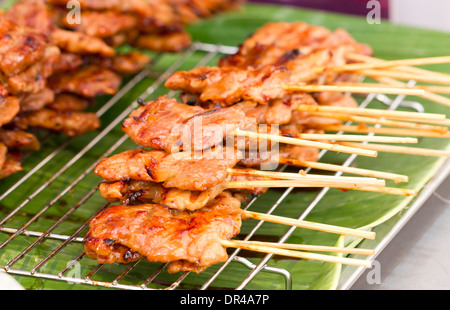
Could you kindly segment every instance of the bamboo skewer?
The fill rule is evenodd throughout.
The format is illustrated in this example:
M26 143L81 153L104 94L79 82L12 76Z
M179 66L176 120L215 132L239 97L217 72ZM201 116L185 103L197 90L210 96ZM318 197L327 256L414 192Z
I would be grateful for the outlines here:
M399 60L381 61L364 63L350 64L339 66L333 66L316 68L318 72L329 71L339 72L350 71L359 71L369 69L373 69L388 68L404 66L411 66L424 65L437 64L450 63L450 56L442 56L438 57L431 57L423 58L405 59Z
M225 188L230 189L234 189L259 188L275 188L296 187L300 188L311 187L330 187L334 188L351 187L356 187L361 188L364 186L371 186L381 188L384 186L382 184L383 180L377 180L377 184L364 184L368 182L357 182L354 180L347 180L341 179L333 180L331 177L330 180L316 180L318 179L309 180L306 178L303 180L289 180L285 179L281 180L257 180L235 181L229 181L224 184ZM370 180L369 183L373 183Z
M240 169L232 168L227 171L232 175L249 176L263 177L272 179L297 181L301 184L303 182L307 184L317 184L321 182L331 182L339 184L355 185L354 184L373 186L378 187L385 187L385 181L380 179L365 177L357 177L337 176L315 175L306 174L304 175L296 173L290 173L271 171L264 171L253 169Z
M328 131L340 131L356 133L373 133L387 135L401 135L410 136L425 137L429 137L450 138L450 133L448 132L444 134L436 132L408 129L398 128L378 127L362 125L355 126L353 125L324 125L316 128Z
M299 105L298 110L306 112L332 112L341 113L364 116L392 118L397 119L411 119L434 120L446 120L446 114L423 113L402 111L397 111L365 108L363 109L359 108L345 107L323 106Z
M376 192L395 195L410 196L414 196L418 193L414 190L377 186L363 186L356 184L350 185L346 185L342 183L329 181L309 181L287 180L259 180L255 181L229 181L225 183L225 188L234 189L263 188L285 188L294 187L301 188L305 187L312 188L316 187L319 188L333 188L345 190L351 190Z
M379 85L379 87L348 86L326 85L283 85L282 88L289 91L314 92L338 92L361 93L372 93L389 94L404 95L423 96L426 92L422 89L405 88L401 87L401 88L390 87Z
M280 164L285 164L297 166L307 167L315 169L330 171L340 172L359 175L394 180L395 183L404 182L408 182L409 180L408 176L385 172L365 169L350 167L342 167L344 166L317 162L305 161L294 159L284 158L280 158L279 161Z
M396 127L401 128L405 128L430 131L444 134L448 132L448 127L426 124L393 120L382 118L376 118L361 116L357 116L344 114L340 114L321 112L309 112L310 115L315 116L320 116L320 117L336 119L344 121L351 121L356 123L369 124L376 124L384 126Z
M367 144L347 142L341 143L350 146L352 146L385 152L405 154L414 155L430 156L443 157L450 157L450 151L445 150L441 150L427 149L411 147L397 146L390 145L372 144Z
M353 190L371 192L382 193L394 195L407 196L416 196L417 194L417 190L399 188L387 187L359 187L361 186L347 187L343 186L338 189L346 191L351 190Z
M423 96L424 98L446 106L450 106L450 99L441 95L436 94L428 90L425 92ZM391 85L402 86L406 86L406 84L405 83L391 78L385 77L374 78L380 82L385 83Z
M438 77L449 78L450 76L450 75L443 73L426 70L426 69L409 66L397 66L399 67L395 67L391 68L392 70L401 71L412 73ZM366 62L385 62L386 60L379 59L377 58L364 55L355 53L347 53L346 58L353 61Z
M309 253L297 251L288 250L265 246L249 244L233 240L223 240L221 244L225 247L237 248L259 252L297 258L302 259L308 259L327 262L349 265L359 266L366 267L370 267L373 265L370 261L358 259L342 257L338 256L328 255L313 253Z
M394 143L418 143L417 138L407 137L394 137L378 136L356 135L331 134L307 134L302 133L298 134L290 135L290 137L299 139L312 140L322 140L345 141L356 141L363 142L361 141L371 142Z
M397 84L391 84L397 88L410 89L420 89L436 93L446 94L450 94L450 86L423 85L407 86L407 84L390 78L376 78L382 83L378 83L362 82L361 83L355 82L336 82L331 85L340 86L352 86L365 87L369 88L370 87L377 88L381 86L385 86L390 85L390 81L397 81Z
M259 213L246 210L245 209L244 214L248 219L260 220L273 223L288 225L307 229L316 230L324 232L343 235L356 237L373 240L377 237L375 232L358 229L355 229L331 225L313 222L289 218L261 213Z
M301 139L286 137L275 135L253 132L240 130L236 130L233 134L236 136L238 136L256 139L262 139L282 143L294 145L306 146L333 151L354 154L371 157L377 157L377 152L360 149L356 148L348 147L331 143L327 143L314 141L310 141Z
M405 72L396 71L382 70L377 70L370 69L366 70L362 70L358 72L361 73L359 74L371 77L388 77L401 80L408 80L406 81L412 80L420 82L435 83L437 84L450 85L450 77L442 78L444 77L439 77L428 75L423 75Z
M278 243L255 241L244 241L230 240L233 242L237 241L243 244L266 246L270 247L275 248L290 250L303 251L322 252L339 253L359 255L374 255L375 251L371 249L350 248L346 247L324 246L317 245L295 244Z

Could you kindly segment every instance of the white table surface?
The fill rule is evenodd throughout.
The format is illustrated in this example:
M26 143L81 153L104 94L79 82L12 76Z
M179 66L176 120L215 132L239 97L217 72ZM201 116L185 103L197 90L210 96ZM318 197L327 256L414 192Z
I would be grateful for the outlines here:
M368 270L358 279L352 287L353 290L450 290L450 178L448 178L398 233L376 258L379 263L380 271L380 283L370 284L371 277Z

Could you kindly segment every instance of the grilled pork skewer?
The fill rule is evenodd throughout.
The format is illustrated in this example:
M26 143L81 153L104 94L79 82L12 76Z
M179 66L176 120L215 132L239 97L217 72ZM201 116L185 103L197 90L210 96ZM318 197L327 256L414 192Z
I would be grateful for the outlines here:
M228 194L223 193L203 209L193 212L172 210L157 204L150 204L135 206L112 206L103 211L90 222L90 229L85 238L85 251L88 256L95 259L100 263L109 264L114 262L127 263L144 258L150 261L170 263L168 271L172 273L180 271L188 271L201 272L211 265L226 261L228 257L226 250L221 244L221 240L228 240L236 236L240 231L242 219L242 212L240 208L240 201Z
M148 204L133 206L118 205L107 208L90 221L90 229L84 240L86 254L92 258L103 264L120 263L129 263L137 260L146 259L153 262L169 263L168 272L190 271L200 273L212 265L226 261L228 257L225 247L237 247L229 241L240 232L242 221L247 219L247 214L252 218L258 218L252 213L246 213L240 209L240 200L225 191L209 202L207 206L195 212L172 210L158 204ZM331 258L284 252L293 256L321 260L326 260ZM340 261L349 264L362 264L358 261ZM268 248L261 248L257 249L253 246L253 250L267 252ZM318 228L321 224L309 223L311 228ZM368 232L368 236L374 237L372 233ZM331 226L327 228L337 228Z

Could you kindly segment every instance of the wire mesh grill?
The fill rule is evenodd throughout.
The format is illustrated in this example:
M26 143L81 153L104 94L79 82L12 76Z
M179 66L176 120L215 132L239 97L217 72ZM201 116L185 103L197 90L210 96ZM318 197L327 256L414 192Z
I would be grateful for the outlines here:
M72 139L64 140L50 152L37 159L32 168L0 195L0 202L13 201L14 209L6 212L0 222L1 239L0 252L8 253L7 262L2 268L9 274L122 289L174 289L183 288L183 281L191 274L187 273L174 276L170 282L158 280L158 275L164 272L165 264L137 262L128 265L110 266L101 265L88 258L83 259L85 255L82 248L83 235L87 231L88 221L68 223L68 219L77 218L77 214L89 214L90 218L109 205L98 194L93 182L97 182L92 172L100 160L132 145L126 135L120 129L121 122L137 107L136 98L128 98L131 91L137 87L141 89L140 98L147 99L167 92L163 85L164 81L174 72L183 68L187 60L196 61L196 66L206 65L218 57L234 53L237 49L233 47L201 43L197 42L184 52L176 56L163 54L156 55L151 65L128 81L115 96L102 105L97 112L98 117L108 116L109 121L101 132L87 134L80 139L84 146L78 150L74 156L69 154L74 142ZM270 254L260 257L258 263L254 263L240 255L242 250L237 249L230 253L228 261L215 268L202 283L198 284L195 288L205 290L214 286L213 282L220 278L224 270L231 264L239 263L250 271L234 289L243 289L261 272L275 274L284 284L285 289L291 289L293 279L287 270L268 266L268 262L274 257ZM298 219L304 220L328 192L330 188L323 188L309 205L298 215ZM266 212L271 215L277 208L292 192L294 188L287 188ZM264 222L260 221L253 225L242 239L249 240L257 234ZM394 110L402 104L404 96L399 96L392 100L385 99L389 109ZM291 227L276 241L281 243L286 241L297 228ZM65 262L64 267L56 272L48 272L54 261ZM99 281L95 279L96 274L104 271L112 279ZM29 244L25 249L15 245L17 240L25 237ZM362 109L376 98L376 94L367 96L361 104ZM48 223L47 229L33 230L36 221ZM351 155L344 161L343 166L350 166L358 155ZM81 169L77 163L82 159L89 158L90 164ZM261 196L252 199L244 208L249 209ZM31 262L26 259L31 253L40 260ZM38 209L26 210L31 203L40 205ZM119 103L127 100L132 103L123 108ZM159 67L168 68L157 74ZM87 208L88 204L98 206L95 208ZM168 96L174 96L175 92L169 91ZM318 155L322 158L325 154L325 150ZM41 180L38 184L34 181L37 177ZM17 197L27 197L19 201ZM138 268L144 263L146 268ZM143 83L150 79L150 84Z

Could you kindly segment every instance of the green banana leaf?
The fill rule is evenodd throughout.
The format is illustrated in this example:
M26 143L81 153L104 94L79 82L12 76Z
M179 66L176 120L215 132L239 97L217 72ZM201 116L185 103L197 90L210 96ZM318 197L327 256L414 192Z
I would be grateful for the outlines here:
M71 162L72 158L87 146L105 128L109 125L155 81L151 74L135 84L128 93L102 115L103 129L68 141L65 137L38 132L44 141L42 150L32 154L26 158L23 172L0 182L0 193L4 192L57 148L64 145L61 151L46 165L37 171L24 183L0 202L0 220L6 216L19 205L25 205L3 225L8 228L19 228L68 187L68 191L53 203L37 220L30 223L26 230L44 232L73 207L77 207L52 230L52 234L71 235L106 203L96 191L85 203L77 203L101 181L92 172L92 164L124 136L119 123L93 147L84 152L82 157ZM377 58L396 59L446 55L450 47L449 34L389 24L386 20L374 25L368 24L364 18L289 7L248 4L241 11L226 13L190 26L188 30L195 41L236 46L259 27L270 21L303 21L334 29L340 27L346 29L359 41L371 45ZM376 193L330 190L308 216L307 220L354 228L372 228L378 234L375 241L365 241L299 228L294 231L287 242L324 245L354 246L372 248L378 245L412 203L415 198ZM444 163L443 158L382 153L376 158L357 157L352 166L409 175L411 181L405 185L388 182L388 186L402 187L419 190L423 188ZM346 267L341 265L310 260L297 260L274 256L269 262L269 266L287 270L292 276L294 290L325 290L336 289ZM314 199L319 189L293 190L274 211L276 215L298 218ZM10 270L29 271L61 244L60 240L46 239L37 244L23 257L10 266ZM84 250L81 242L71 242L38 269L38 273L56 275ZM27 275L13 275L27 289L105 289L101 287L50 279L44 279ZM240 285L251 271L245 266L236 262L231 262L209 288L214 289L232 289ZM37 239L32 236L20 235L7 242L6 246L0 249L0 267L5 266ZM283 276L263 271L247 284L246 289L285 290L285 280ZM143 261L137 264L119 283L125 285L140 285L158 269L160 265ZM291 228L279 224L263 223L252 239L264 241L277 241ZM199 289L221 266L214 266L200 274L191 273L183 280L178 289ZM256 201L251 207L252 211L267 212L283 194L283 190L271 190ZM115 264L103 266L92 276L92 280L110 282L123 272L127 266ZM75 278L84 278L97 266L96 262L85 257L64 275ZM421 138L418 147L438 149L450 149L449 139L439 138ZM166 288L179 278L179 274L171 275L164 271L147 287L159 289ZM181 55L162 55L152 68L153 72L165 72ZM427 112L449 114L450 108L420 99L407 97L423 104ZM196 65L205 53L197 52L182 63L179 69L189 69ZM329 152L321 161L340 164L346 160L347 155ZM238 255L245 258L257 265L265 255L252 252L241 251ZM243 224L241 235L245 236L258 223L254 220L249 220ZM135 147L132 141L126 140L112 152L116 153ZM432 70L450 73L450 65L428 66ZM148 97L153 98L168 92L164 87L160 87ZM373 101L369 108L386 108L381 102ZM111 98L99 98L95 111ZM0 233L0 243L5 242L12 235ZM49 184L45 183L62 168L63 172ZM85 171L86 176L71 186ZM79 233L80 238L87 232L86 228ZM208 62L212 66L219 56ZM30 194L34 194L31 201L26 200Z

